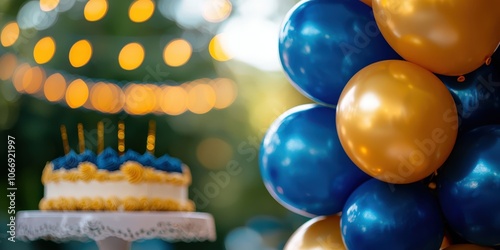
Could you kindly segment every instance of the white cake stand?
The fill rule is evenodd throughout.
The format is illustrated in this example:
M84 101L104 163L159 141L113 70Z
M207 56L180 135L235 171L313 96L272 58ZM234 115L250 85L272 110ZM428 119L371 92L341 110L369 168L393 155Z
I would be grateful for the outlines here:
M71 212L28 211L19 211L16 217L16 237L20 240L33 240L42 239L60 242L74 240L82 241L95 240L100 250L130 250L131 242L137 240L158 238L168 241L181 241L185 242L206 241L215 241L216 237L214 220L212 215L205 213L185 212Z

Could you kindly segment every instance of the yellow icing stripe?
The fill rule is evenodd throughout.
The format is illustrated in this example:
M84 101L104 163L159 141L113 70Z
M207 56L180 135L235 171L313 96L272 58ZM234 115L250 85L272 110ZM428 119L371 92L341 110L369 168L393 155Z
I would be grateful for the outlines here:
M75 199L75 198L60 197L55 199L42 199L39 204L40 210L54 210L73 211L77 210L94 211L195 211L195 204L190 200L185 204L181 204L177 201L168 199L150 198L142 197L136 198L132 197L128 197L124 199L119 199L115 197L104 199L99 197Z
M63 169L53 170L53 164L50 162L46 164L42 174L42 182L44 185L51 182L67 181L72 182L81 181L88 182L93 180L102 182L115 181L122 181L126 180L131 183L167 183L175 185L190 185L192 180L191 174L187 166L183 164L183 173L169 173L149 167L142 166L140 163L129 161L121 166L119 171L110 172L106 170L98 169L94 164L87 162L80 163L77 168L69 170Z

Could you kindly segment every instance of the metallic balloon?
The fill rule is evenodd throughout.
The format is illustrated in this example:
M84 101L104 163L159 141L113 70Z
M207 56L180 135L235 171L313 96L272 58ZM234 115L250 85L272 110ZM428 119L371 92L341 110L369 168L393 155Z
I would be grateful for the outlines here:
M452 76L457 76L469 73L478 68L492 55L500 41L500 1L482 0L469 1L445 0L373 0L372 5L377 24L386 40L404 59L417 64L435 73Z
M452 245L444 249L445 250L494 250L494 249L486 247L479 246L470 244L455 244L457 245Z
M260 151L260 166L262 178L267 189L274 198L288 209L303 216L312 217L320 215L330 215L340 212L349 195L357 186L370 178L357 168L347 156L341 146L335 128L335 109L314 104L308 104L293 108L281 115L271 126L264 137Z
M465 75L465 80L462 82L457 81L457 77L454 77L437 75L445 84L455 98L455 100L460 120L459 131L464 132L480 126L494 124L500 124L500 50L497 50L491 59L491 63L483 66L469 74Z
M475 129L465 134L458 140L454 149L448 160L439 171L437 186L442 210L451 228L466 240L472 243L489 246L500 246L500 145L500 125L490 125Z
M357 0L316 0L300 2L289 12L283 23L279 36L279 50L281 62L286 73L293 85L306 96L318 102L336 105L340 94L347 81L358 71L369 64L382 60L401 58L386 42L377 27L371 8L366 4Z
M337 129L341 143L346 152L358 167L373 177L386 182L400 184L415 182L425 178L437 170L444 162L452 150L457 136L458 122L456 107L451 94L445 86L435 75L419 66L406 61L396 60L389 60L375 63L364 68L360 71L348 82L341 95L337 109Z
M342 240L340 229L340 217L337 215L333 215L329 216L325 216L317 217L308 221L295 231L286 244L283 250L312 250L323 249L346 250Z
M349 198L343 210L341 218L341 231L345 246L352 250L377 250L381 249L388 250L399 250L404 249L408 250L437 249L441 246L444 234L444 225L437 200L426 186L420 183L401 185L388 184L375 179L366 182L356 189Z

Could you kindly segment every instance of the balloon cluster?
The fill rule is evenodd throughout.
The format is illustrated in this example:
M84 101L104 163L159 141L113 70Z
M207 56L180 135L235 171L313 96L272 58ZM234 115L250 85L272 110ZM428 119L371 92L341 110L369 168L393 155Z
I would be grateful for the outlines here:
M282 114L271 126L263 139L259 158L262 178L269 193L286 208L301 215L313 218L296 231L285 246L285 250L304 249L441 249L452 243L447 249L477 249L500 246L500 50L495 53L500 41L500 1L412 0L303 0L290 10L281 27L279 39L279 52L284 71L292 84L302 93L317 103L298 106Z

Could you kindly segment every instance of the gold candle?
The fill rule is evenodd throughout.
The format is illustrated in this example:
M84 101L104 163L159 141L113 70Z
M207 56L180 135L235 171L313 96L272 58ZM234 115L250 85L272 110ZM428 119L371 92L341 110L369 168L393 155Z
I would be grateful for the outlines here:
M124 125L123 121L120 121L118 125L118 151L119 155L123 155L123 154L125 150L125 123Z
M63 143L64 150L65 154L68 154L70 150L68 139L67 133L65 125L61 125L60 129L61 131L61 135Z
M79 147L80 153L83 153L85 150L85 142L83 126L80 122L77 126L78 132Z
M155 136L156 128L156 124L154 120L150 120L149 125L149 129L147 138L147 142L146 146L147 152L148 152L154 155L155 147L155 142L156 134Z
M97 125L97 152L98 154L102 152L104 148L104 128L103 123L101 120Z

